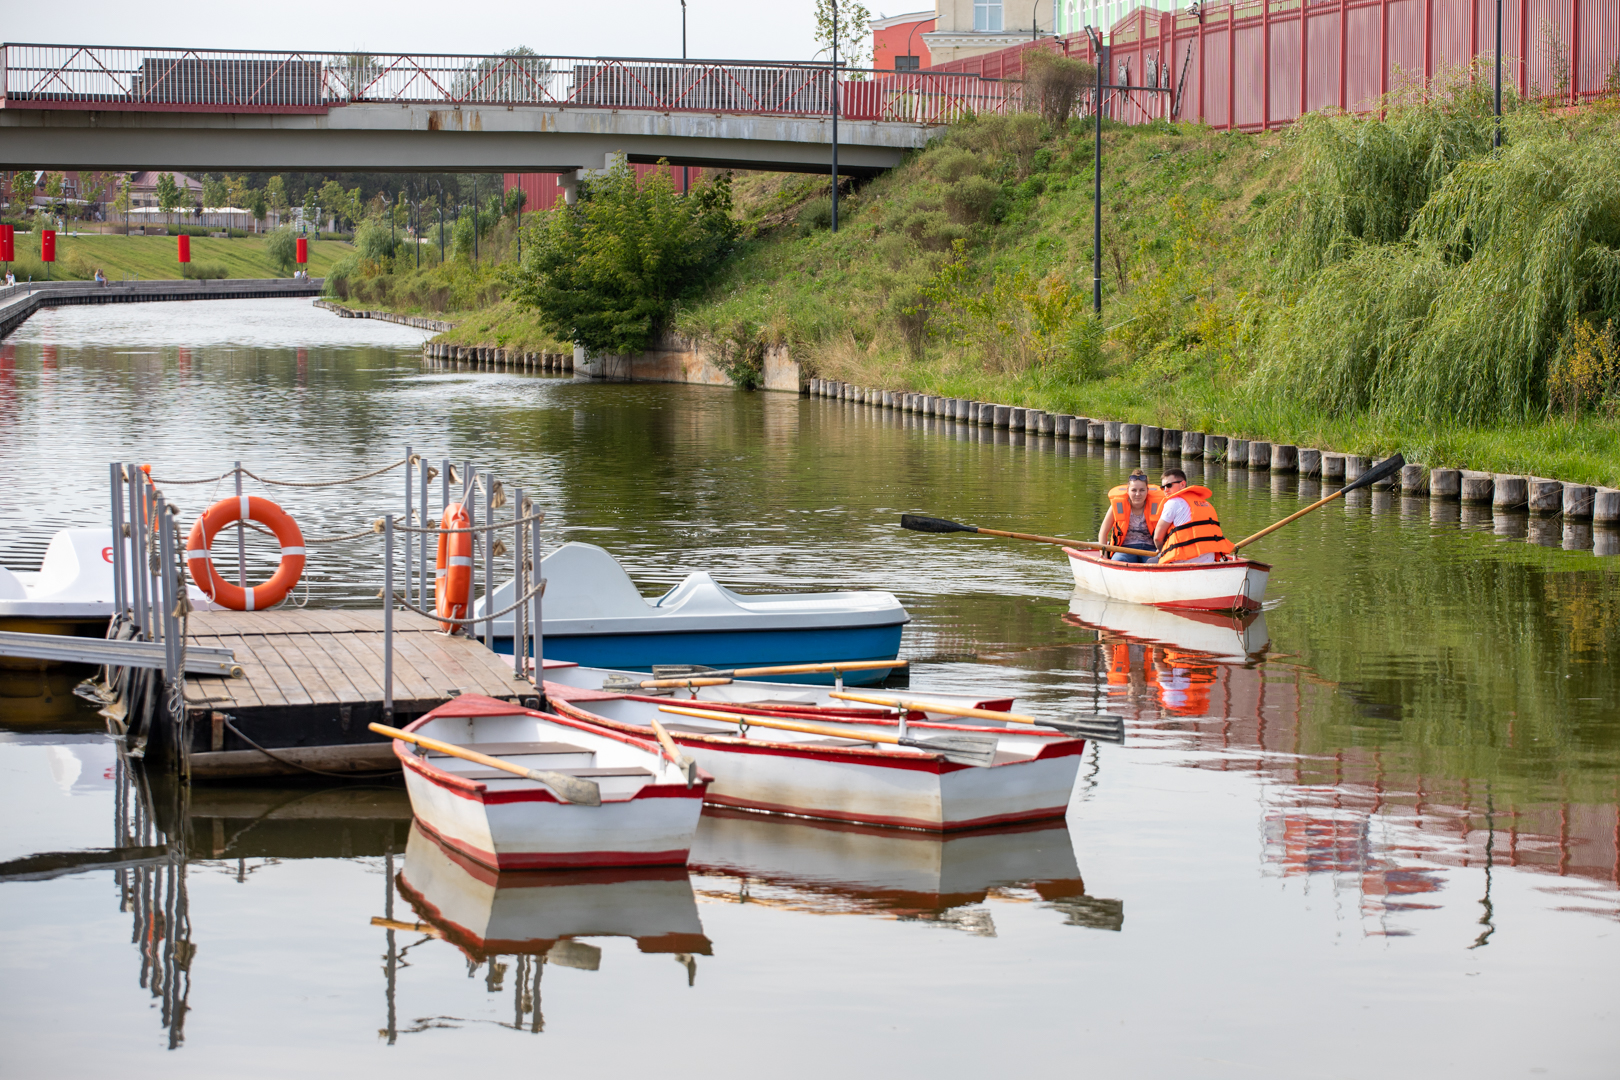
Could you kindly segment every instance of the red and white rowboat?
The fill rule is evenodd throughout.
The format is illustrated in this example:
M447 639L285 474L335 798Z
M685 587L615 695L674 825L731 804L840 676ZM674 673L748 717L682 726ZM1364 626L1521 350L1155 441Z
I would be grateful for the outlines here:
M1245 559L1200 564L1172 563L1167 565L1114 562L1105 554L1065 548L1078 587L1099 596L1151 606L1206 611L1249 611L1260 610L1271 565Z
M969 733L996 739L994 763L987 766L959 765L936 753L859 740L754 727L744 737L732 723L658 712L660 705L684 703L573 688L547 681L546 697L560 714L639 738L650 732L650 720L657 717L678 744L715 778L705 797L714 804L845 821L943 831L1060 817L1066 813L1085 742L1053 731L927 722L907 722L911 737ZM701 708L896 735L899 723L889 718L840 716L698 701Z
M469 858L496 870L685 865L710 777L700 773L689 788L680 766L669 761L657 744L625 732L605 730L579 720L549 715L478 695L462 695L427 714L404 729L413 734L450 743L525 767L589 780L600 787L599 807L565 802L543 783L446 755L416 752L403 740L394 741L417 822L430 835Z

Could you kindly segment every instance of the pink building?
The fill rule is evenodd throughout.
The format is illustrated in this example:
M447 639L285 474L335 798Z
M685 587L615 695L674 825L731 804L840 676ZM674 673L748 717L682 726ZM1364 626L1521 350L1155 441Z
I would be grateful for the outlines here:
M868 24L873 32L873 67L880 70L906 71L927 68L932 65L932 57L923 36L936 28L937 19L935 11L929 10L873 20Z

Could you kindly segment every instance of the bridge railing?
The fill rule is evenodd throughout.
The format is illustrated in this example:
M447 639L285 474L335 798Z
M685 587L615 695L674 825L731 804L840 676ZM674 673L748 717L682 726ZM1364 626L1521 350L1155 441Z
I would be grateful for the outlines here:
M239 51L7 43L0 46L0 107L115 111L318 112L350 104L374 102L447 106L515 105L817 117L830 115L834 80L829 64L622 58ZM1017 111L1021 106L1023 85L959 73L887 72L840 68L836 82L840 116L855 119L944 124L969 113Z

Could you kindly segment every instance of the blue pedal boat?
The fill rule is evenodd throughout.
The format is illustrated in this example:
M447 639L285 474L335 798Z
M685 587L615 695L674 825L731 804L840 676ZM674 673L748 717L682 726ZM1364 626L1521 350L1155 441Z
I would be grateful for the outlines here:
M547 583L542 606L544 657L592 667L648 671L656 664L697 664L716 668L896 658L908 613L893 595L879 590L757 595L738 594L720 585L706 572L695 572L659 598L644 598L616 559L600 546L569 541L543 557L539 574ZM513 652L513 618L510 613L493 619L496 651ZM879 668L845 674L846 685L871 685L882 681L890 670ZM515 599L511 580L494 589L490 610L501 611ZM823 676L791 675L791 682L833 682L833 674ZM487 609L482 598L474 604L473 618Z

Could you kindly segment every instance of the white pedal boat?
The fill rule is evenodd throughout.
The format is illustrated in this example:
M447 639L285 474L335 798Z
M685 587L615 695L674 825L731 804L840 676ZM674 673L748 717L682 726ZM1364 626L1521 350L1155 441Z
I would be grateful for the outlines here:
M700 773L689 788L679 765L670 762L656 742L476 695L462 695L430 712L404 729L413 734L464 747L528 768L562 773L600 785L600 806L567 803L543 783L447 755L419 751L401 740L394 741L417 822L436 839L474 861L495 870L684 865L710 778Z
M939 753L860 740L753 727L743 736L735 724L660 712L660 706L681 702L581 690L546 681L547 699L557 713L641 739L648 736L651 718L658 718L682 750L716 778L705 796L712 804L810 817L943 832L1062 817L1068 806L1085 741L1044 729L977 726L920 721L907 723L911 737L970 734L996 739L993 765L958 765ZM893 720L750 708L744 705L705 705L701 707L894 735L899 725Z
M411 829L398 885L404 898L435 933L478 960L492 955L543 955L566 966L579 966L601 950L574 938L611 936L633 938L642 953L710 954L711 945L703 930L689 876L683 867L497 872L434 840L417 822Z
M1243 664L1263 657L1269 645L1269 635L1264 612L1224 613L1160 608L1102 598L1077 589L1071 597L1069 612L1063 616L1065 622L1099 631L1104 635L1206 655L1217 662Z
M1114 562L1106 554L1065 548L1077 587L1098 596L1151 606L1219 612L1260 610L1271 565L1245 559L1202 564L1173 563L1166 565Z
M871 707L830 697L835 686L755 680L735 680L722 685L672 688L663 693L630 691L628 695L648 700L709 702L807 708L827 713L830 718L879 714ZM544 662L544 678L571 690L600 691L609 679L647 680L653 677L645 672L588 667L548 658ZM1013 696L998 693L970 694L907 689L891 692L910 701L998 711L1011 711L1015 700ZM950 722L950 716L939 714L913 714L913 718ZM702 679L703 672L693 672L691 678ZM976 723L996 725L991 721L980 719ZM845 679L864 672L848 672Z
M706 572L695 572L659 598L645 599L614 557L598 546L570 541L542 557L540 575L547 583L542 605L544 656L598 667L649 670L654 664L698 664L719 668L786 664L810 658L823 661L893 659L898 653L902 630L910 616L890 592L860 591L758 595L739 594L721 586ZM482 597L474 604L474 618L486 610L500 611L514 603L513 583L509 580L494 590L490 608ZM493 620L496 651L512 653L513 619L511 613ZM850 682L865 685L881 681L888 671L878 669L851 674Z

